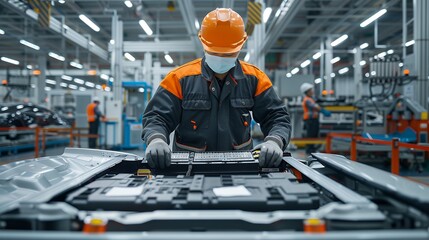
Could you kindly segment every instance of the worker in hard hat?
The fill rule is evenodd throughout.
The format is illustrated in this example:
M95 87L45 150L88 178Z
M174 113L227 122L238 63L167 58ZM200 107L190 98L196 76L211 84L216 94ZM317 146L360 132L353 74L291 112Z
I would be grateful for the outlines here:
M174 151L202 152L207 151L218 151L251 150L253 146L250 128L252 116L260 125L265 137L264 142L255 147L254 151L259 150L259 161L261 166L267 167L278 166L281 161L283 152L289 143L291 129L289 115L285 106L274 91L271 81L266 74L253 65L240 61L237 58L247 38L242 17L233 10L225 8L219 8L206 15L202 22L199 34L199 38L204 48L204 57L185 64L171 71L163 80L145 111L143 119L143 131L142 138L148 144L146 150L145 157L151 167L162 168L169 166L171 153L169 146L169 134L175 131L172 147Z
M94 135L98 135L99 128L100 124L100 118L104 120L105 117L101 112L99 108L100 101L98 97L94 97L92 103L88 104L87 107L87 116L89 127L89 134ZM88 142L88 147L91 148L97 148L97 138L93 136L90 136Z
M319 134L319 111L326 116L330 116L331 113L318 105L313 98L314 94L314 86L309 83L305 83L301 85L300 89L304 96L302 103L304 114L303 113L304 122L306 130L306 138L318 138ZM312 144L306 144L306 154L313 153L317 151L316 145Z

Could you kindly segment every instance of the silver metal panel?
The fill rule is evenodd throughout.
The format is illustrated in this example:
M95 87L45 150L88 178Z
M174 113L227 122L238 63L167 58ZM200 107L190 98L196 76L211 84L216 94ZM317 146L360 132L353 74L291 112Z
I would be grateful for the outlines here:
M300 162L296 159L291 157L287 157L283 159L285 159L287 163L312 180L316 183L330 192L334 195L340 200L345 203L358 204L366 205L370 206L375 209L376 205L372 203L366 198L339 184L333 180L329 178L314 170Z
M105 170L118 163L128 156L135 159L139 156L120 152L72 148L66 148L63 155L52 157L46 157L16 162L0 166L0 213L6 212L15 208L22 204L40 203L49 200L54 196L70 188L78 185L96 174Z
M349 160L343 156L331 154L317 153L312 155L325 165L340 171L348 175L348 176L356 178L365 182L376 188L416 203L420 203L429 204L429 187L422 184L416 183L399 176L391 174L385 171L380 170L361 163Z

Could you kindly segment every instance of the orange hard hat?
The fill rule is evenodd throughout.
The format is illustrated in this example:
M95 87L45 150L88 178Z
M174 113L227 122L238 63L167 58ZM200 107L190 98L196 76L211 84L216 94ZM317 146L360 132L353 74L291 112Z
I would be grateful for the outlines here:
M241 16L230 8L217 8L206 15L202 22L199 37L205 50L210 52L219 53L234 53L240 51L242 47L247 39L247 35L245 31L244 21Z

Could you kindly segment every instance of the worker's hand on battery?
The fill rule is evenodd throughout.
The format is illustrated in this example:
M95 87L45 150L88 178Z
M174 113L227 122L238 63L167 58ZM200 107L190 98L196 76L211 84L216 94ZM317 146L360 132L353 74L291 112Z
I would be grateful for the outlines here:
M282 159L283 153L283 152L279 145L275 142L271 140L262 143L254 147L252 151L259 150L260 150L259 157L259 163L260 167L278 167L280 164Z
M145 156L145 158L151 168L158 168L163 169L170 166L171 162L171 151L168 145L165 141L160 138L157 138L152 140L149 144L146 149Z

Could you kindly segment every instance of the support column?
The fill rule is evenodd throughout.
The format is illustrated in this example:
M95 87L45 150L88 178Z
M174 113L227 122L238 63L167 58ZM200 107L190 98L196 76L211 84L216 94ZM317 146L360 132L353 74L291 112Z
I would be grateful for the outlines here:
M117 13L115 11L112 18L112 38L114 41L111 60L111 73L114 79L113 86L113 99L116 104L120 104L121 108L121 112L117 119L116 136L115 143L123 144L123 136L122 111L123 107L122 90L123 61L123 22L119 21Z
M325 90L329 91L328 92L333 89L332 86L332 79L331 75L333 67L331 61L333 57L333 52L331 44L332 40L330 36L326 39L325 44L326 48L325 55L325 74L326 78L325 83Z
M144 67L143 78L147 83L152 84L153 84L152 75L152 53L151 53L148 52L144 54Z
M260 70L264 71L265 69L265 55L263 54L256 54L261 52L264 39L265 39L265 24L262 20L262 23L255 25L254 32L253 31L252 41L248 43L248 45L252 46L247 48L253 50L250 56L250 62L257 66ZM263 1L259 1L262 5L261 9L265 9L265 5Z
M360 63L362 59L362 51L359 46L353 49L354 53L354 74L355 92L354 99L355 101L361 98L362 96L362 67L360 64Z
M152 95L155 94L159 86L162 79L161 78L161 66L160 62L156 61L158 62L154 62L153 71L153 79L152 83L153 89Z
M429 1L425 0L413 0L414 8L414 38L415 42L414 47L415 62L416 72L418 77L416 93L417 97L417 101L426 109L428 109L429 86L428 82L429 70L429 18L427 13L429 12Z
M44 103L44 99L46 96L45 85L46 87L45 79L46 81L46 73L47 67L46 63L47 59L45 54L41 54L43 55L38 56L38 64L40 71L41 69L41 73L37 78L35 84L35 93L34 95L36 104L40 104Z

